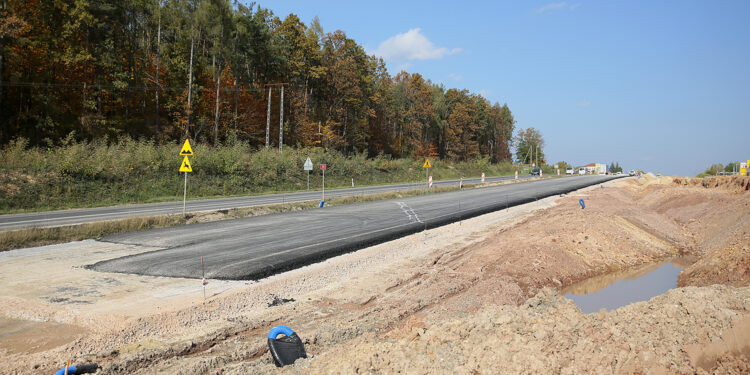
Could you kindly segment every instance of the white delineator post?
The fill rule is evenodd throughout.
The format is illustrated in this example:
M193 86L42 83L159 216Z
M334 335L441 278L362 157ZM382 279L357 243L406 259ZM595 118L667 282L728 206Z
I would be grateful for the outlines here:
M426 187L428 190L430 186L429 175L429 168L425 168L426 172Z

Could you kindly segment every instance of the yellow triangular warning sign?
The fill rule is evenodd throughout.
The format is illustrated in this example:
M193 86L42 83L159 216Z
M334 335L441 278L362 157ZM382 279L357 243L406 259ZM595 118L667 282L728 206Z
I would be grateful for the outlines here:
M186 139L182 148L179 155L182 156L192 156L193 154L193 152L190 144L188 139Z
M192 172L192 168L190 164L189 160L187 156L185 156L183 160L182 164L179 170L179 172Z
M428 159L426 159L424 164L423 167L424 168L431 168L431 165Z

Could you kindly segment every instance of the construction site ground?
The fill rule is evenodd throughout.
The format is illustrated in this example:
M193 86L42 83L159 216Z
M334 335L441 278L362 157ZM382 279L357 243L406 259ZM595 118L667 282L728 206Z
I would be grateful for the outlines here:
M84 268L98 261L156 249L90 241L0 252L0 357L0 374L53 374L69 360L74 364L97 362L107 374L216 374L405 373L409 374L586 373L750 373L750 178L738 176L702 179L645 176L628 178L451 224L257 281L208 281L204 292L200 279L183 279L102 273ZM679 257L684 267L679 277L679 287L659 296L612 310L585 314L560 292L563 288L596 276L602 280L621 271ZM267 349L267 332L277 324L292 327L304 341L308 357L291 366L276 368Z

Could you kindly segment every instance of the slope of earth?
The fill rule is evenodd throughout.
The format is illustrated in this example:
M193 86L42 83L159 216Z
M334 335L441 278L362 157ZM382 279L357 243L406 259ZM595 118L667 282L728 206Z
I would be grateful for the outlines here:
M727 177L699 178L676 178L674 183L681 188L673 189L677 195L690 196L692 205L685 205L680 217L695 235L700 258L697 262L685 269L679 277L679 286L689 285L702 286L716 283L738 286L750 286L750 176L727 176Z

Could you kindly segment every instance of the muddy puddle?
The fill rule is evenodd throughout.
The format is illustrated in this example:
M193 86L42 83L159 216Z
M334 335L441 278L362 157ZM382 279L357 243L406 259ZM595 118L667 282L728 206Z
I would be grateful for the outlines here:
M4 318L0 317L0 351L5 350L11 353L34 353L48 350L67 343L79 337L85 333L85 329L81 327L67 324L63 324L51 322L40 322L34 321Z
M590 278L564 288L561 292L567 298L573 300L583 313L590 313L605 309L610 311L635 302L646 301L667 291L677 287L677 278L683 267L690 263L688 259L676 258L668 261L606 274Z

